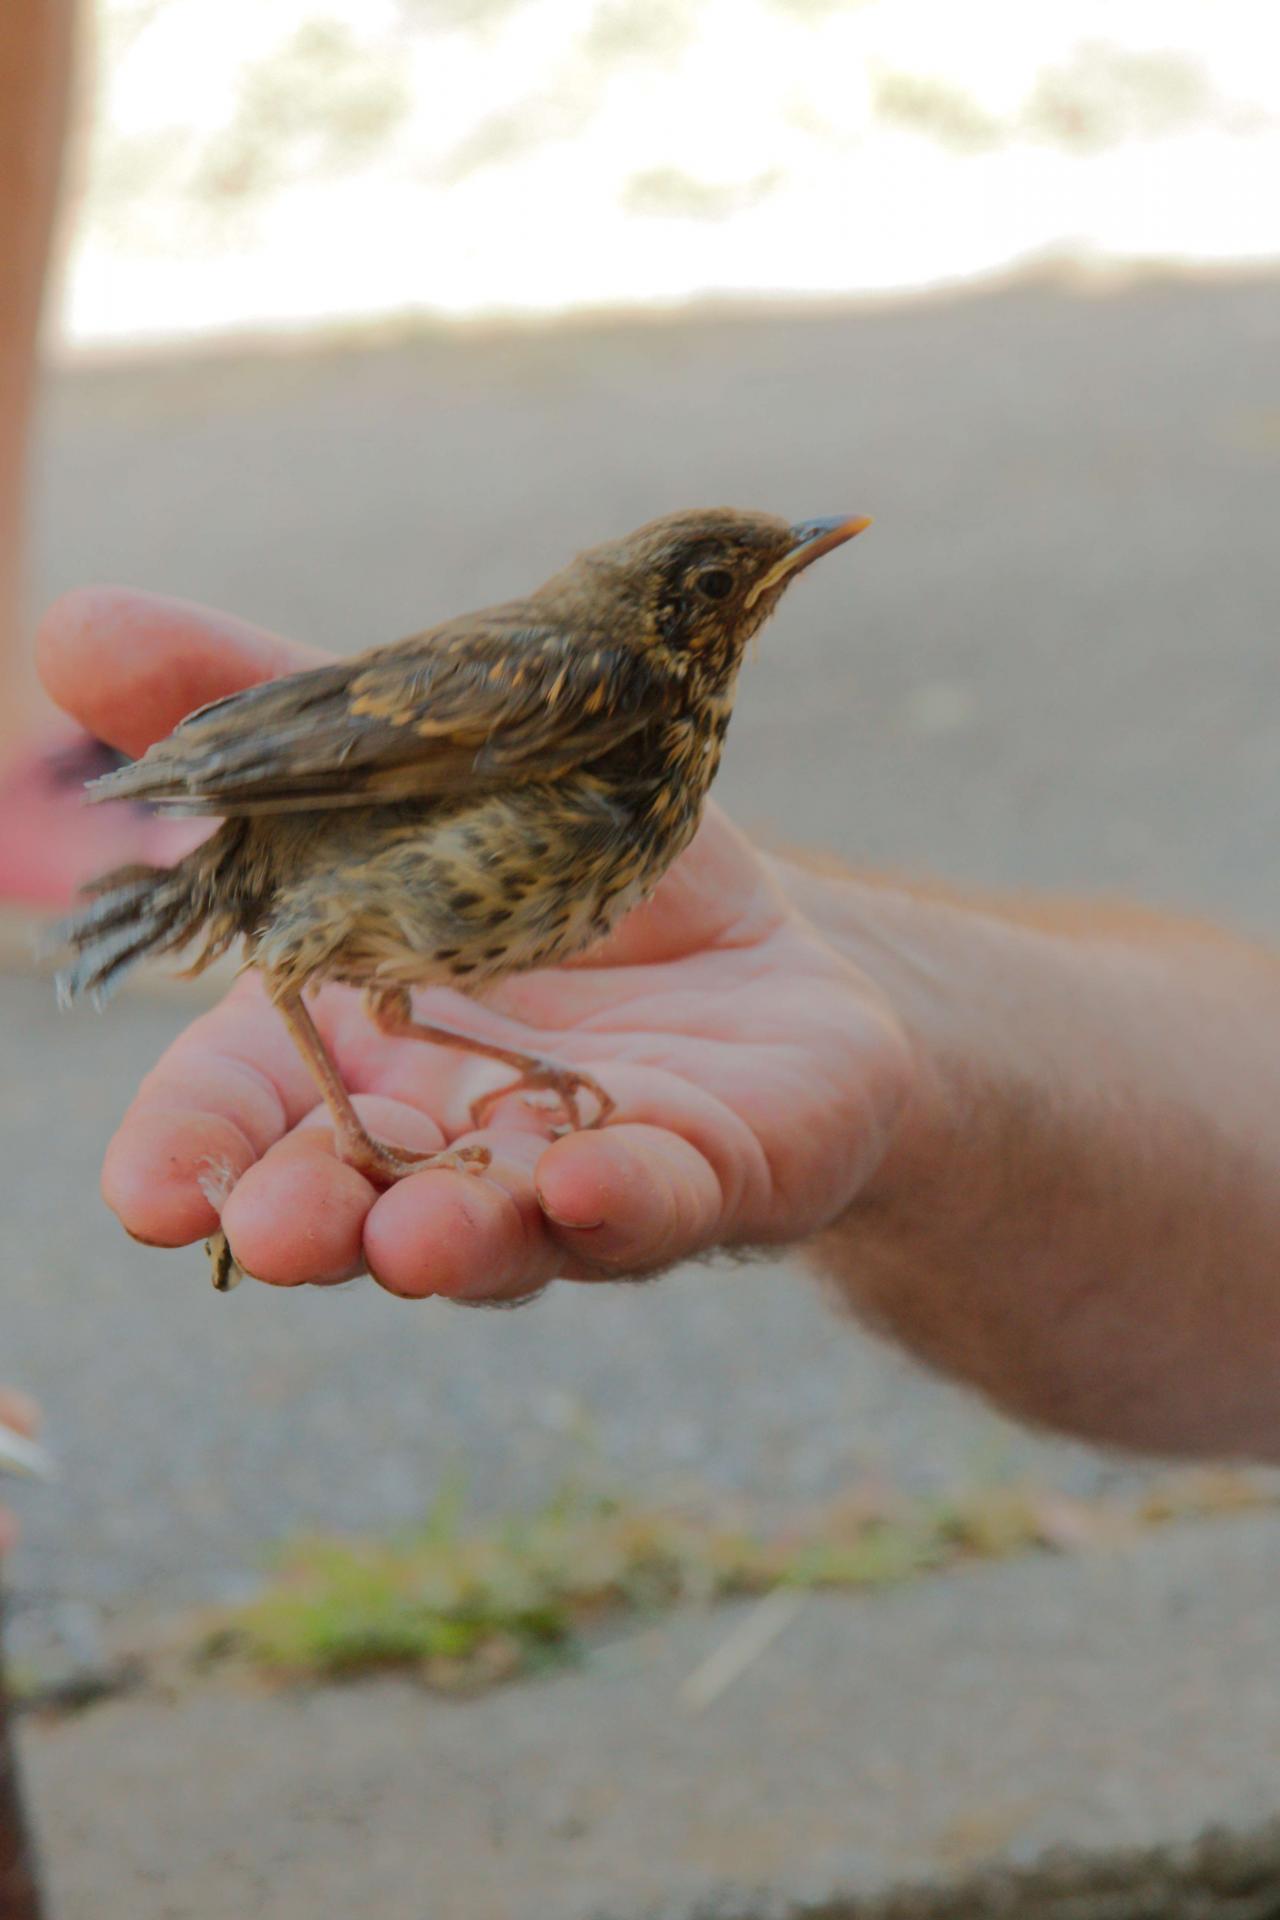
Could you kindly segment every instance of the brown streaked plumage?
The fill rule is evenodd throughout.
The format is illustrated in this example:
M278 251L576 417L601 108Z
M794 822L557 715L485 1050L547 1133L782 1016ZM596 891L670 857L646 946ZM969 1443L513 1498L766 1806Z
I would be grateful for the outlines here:
M386 1030L480 1051L513 1066L519 1086L551 1088L577 1126L579 1093L591 1095L598 1125L612 1103L586 1075L413 1021L409 988L443 982L474 991L512 972L554 964L590 945L651 890L694 833L722 751L743 650L800 569L868 524L855 518L790 525L770 515L722 509L676 513L584 554L531 595L457 619L394 645L252 688L193 713L138 761L92 784L92 799L132 798L224 820L213 836L169 870L133 866L103 876L84 909L56 931L72 956L57 982L62 999L105 994L135 960L197 943L194 972L242 940L319 1083L346 1159L383 1183L424 1167L488 1164L479 1147L418 1156L371 1139L359 1120L302 1002L306 986L332 979L365 989L372 1018ZM492 1095L472 1115L479 1126Z

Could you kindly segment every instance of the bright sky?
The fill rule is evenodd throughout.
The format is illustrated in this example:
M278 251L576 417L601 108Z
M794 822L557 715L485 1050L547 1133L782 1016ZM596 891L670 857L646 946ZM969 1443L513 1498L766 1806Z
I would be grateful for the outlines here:
M63 332L73 345L415 312L463 316L682 299L703 293L855 293L947 283L1034 259L1280 261L1280 9L1251 0L519 0L102 0L89 186L67 276Z

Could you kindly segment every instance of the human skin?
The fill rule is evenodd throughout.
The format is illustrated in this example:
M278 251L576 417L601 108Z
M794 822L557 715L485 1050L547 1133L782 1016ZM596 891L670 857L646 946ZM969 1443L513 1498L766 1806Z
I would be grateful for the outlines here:
M74 0L5 0L0 7L0 759L29 727L33 697L26 639L21 630L21 565L26 461L34 395L37 342L58 201L71 79Z
M471 1057L377 1034L346 989L321 990L315 1015L372 1130L416 1149L478 1138L493 1151L489 1173L421 1172L381 1192L336 1158L326 1116L283 1025L250 975L186 1031L145 1079L105 1157L103 1193L129 1232L153 1245L186 1245L222 1224L244 1269L271 1285L333 1282L366 1270L393 1295L509 1302L560 1276L587 1282L641 1276L718 1249L802 1244L852 1310L926 1361L1020 1416L1098 1441L1164 1453L1280 1458L1280 972L1269 953L1220 931L1131 909L1054 902L973 900L762 855L712 808L692 847L608 942L571 966L509 980L480 1005L443 990L421 996L424 1011L590 1070L619 1103L608 1128L550 1140L548 1121L516 1097L499 1105L482 1135L468 1132L468 1104L499 1070ZM116 590L90 590L59 601L42 625L39 663L48 691L91 732L137 754L198 703L323 657L209 611Z

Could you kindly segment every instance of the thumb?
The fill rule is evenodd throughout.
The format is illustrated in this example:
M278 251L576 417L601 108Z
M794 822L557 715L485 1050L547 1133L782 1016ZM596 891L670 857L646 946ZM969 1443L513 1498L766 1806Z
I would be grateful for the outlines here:
M249 686L324 662L329 656L307 646L275 637L231 616L182 601L116 588L79 589L58 599L44 616L37 634L37 664L42 682L51 697L92 735L136 756L198 707Z
M592 967L618 967L669 962L712 948L755 945L786 917L786 903L779 887L753 846L714 804L710 804L690 847L675 861L650 898L630 912L611 935L568 964Z

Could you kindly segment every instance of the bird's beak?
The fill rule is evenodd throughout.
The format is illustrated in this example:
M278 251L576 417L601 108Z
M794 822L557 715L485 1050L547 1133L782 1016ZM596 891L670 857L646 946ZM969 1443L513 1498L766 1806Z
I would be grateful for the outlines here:
M752 605L762 595L782 583L786 583L814 561L863 531L872 524L868 517L835 517L797 523L790 530L792 544L785 555L753 587L747 597L747 606Z

